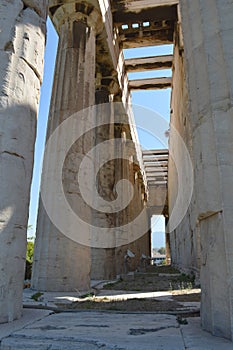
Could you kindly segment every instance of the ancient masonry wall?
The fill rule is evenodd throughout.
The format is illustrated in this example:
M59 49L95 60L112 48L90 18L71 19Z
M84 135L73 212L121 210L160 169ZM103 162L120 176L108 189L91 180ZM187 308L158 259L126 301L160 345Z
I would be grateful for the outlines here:
M232 339L233 335L233 308L232 304L233 286L233 262L232 209L233 188L232 184L233 172L233 157L231 150L233 135L232 113L233 91L233 63L231 46L233 31L232 23L233 3L227 0L216 0L206 1L180 0L182 30L184 41L184 69L188 95L188 106L186 124L185 128L181 110L181 115L176 116L180 122L175 122L182 134L191 138L190 148L194 171L194 193L190 208L185 218L181 224L171 236L172 255L176 263L189 269L194 257L194 268L199 265L197 259L198 255L191 254L192 236L197 238L196 253L200 247L200 276L202 291L201 319L203 328L218 336L222 336ZM175 246L179 243L183 249L179 249ZM197 240L200 235L200 246Z
M176 165L172 156L175 156L179 163L183 164L181 159L182 155L179 151L175 133L173 132L173 128L180 134L187 148L191 158L193 167L192 131L188 114L188 95L185 78L184 63L184 53L182 41L182 37L180 35L180 27L178 23L175 34L174 58L173 69L173 86L171 102L171 130L169 146L170 155L169 160L168 192L169 208L169 214L171 215L176 202L178 192L178 175ZM186 273L194 273L196 277L196 281L198 281L200 276L200 247L199 230L197 224L197 210L195 204L195 188L194 188L191 202L185 216L176 229L170 233L170 251L172 264Z
M36 133L36 122L40 92L40 86L42 81L44 60L46 5L46 1L39 1L1 0L0 9L0 126L0 222L0 308L0 323L9 322L20 317L22 310L22 288L23 284L26 250L26 237L29 205L30 189L33 168L34 148Z

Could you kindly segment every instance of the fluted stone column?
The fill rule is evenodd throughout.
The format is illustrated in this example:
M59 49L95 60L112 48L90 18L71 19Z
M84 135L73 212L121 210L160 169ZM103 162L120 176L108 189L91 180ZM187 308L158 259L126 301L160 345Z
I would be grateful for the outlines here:
M84 5L77 1L59 6L51 7L52 19L59 34L59 43L49 121L47 135L48 140L55 129L65 120L75 113L95 104L95 76L96 34L99 25L98 13L88 1ZM73 291L88 290L90 283L91 254L90 248L70 239L51 222L41 200L38 220L32 284L33 288L48 291ZM91 209L83 200L79 189L78 176L79 165L84 156L93 146L95 142L95 136L93 132L88 132L73 145L66 156L63 169L63 186L66 197L72 209L87 222L91 223ZM52 201L56 201L56 190L48 189ZM63 142L58 140L58 145L57 149L58 155L62 148L59 144ZM87 124L90 116L87 112L85 116ZM46 185L46 178L42 176L42 183ZM90 231L81 233L90 236ZM53 169L56 171L56 158ZM79 227L77 227L77 238L79 235ZM70 138L69 131L65 137ZM90 183L90 189L94 185Z
M130 117L126 114L126 110L118 95L114 98L118 103L115 112L116 118L120 117L121 123L115 126L115 137L122 140L118 145L117 154L121 156L121 159L116 159L115 183L125 178L128 182L127 187L123 188L120 194L123 198L128 192L128 198L129 200L131 189L133 196L126 207L119 211L116 216L116 240L117 246L115 250L116 268L116 273L117 275L126 273L125 264L125 258L128 249L135 253L135 257L130 260L129 269L133 271L140 266L141 254L149 255L150 237L148 233L143 232L143 231L147 225L144 225L148 218L145 210L146 217L142 218L141 236L137 236L137 229L132 226L128 227L126 232L124 226L128 224L132 224L145 208L144 195L144 189L139 162L138 155L136 151L136 142L132 135L132 126L130 126Z
M110 80L108 85L103 85L97 86L95 97L95 101L97 106L96 113L96 118L102 125L96 128L96 145L109 141L114 139L114 114L111 106L111 97L113 90L113 85ZM115 170L114 151L115 153L114 145L109 142L109 145L104 148L105 152L105 155L96 153L96 157L100 160L102 156L106 156L110 160L104 164L105 165L98 170L98 174L96 180L96 185L99 196L109 203L109 207L111 207L111 201L116 200L115 185ZM113 279L116 277L115 254L115 247L112 248L108 246L108 242L106 242L106 248L96 248L92 247L91 252L92 261L91 274L91 278L96 280L101 279ZM115 227L115 213L106 213L103 208L99 207L99 211L93 210L93 216L92 218L93 226L102 227L106 227L111 229ZM114 237L109 237L111 243Z
M193 150L195 183L196 209L198 213L198 226L200 230L201 250L201 277L202 297L201 316L203 328L218 336L223 336L229 338L233 338L233 214L233 154L232 150L233 140L233 65L232 46L233 28L232 23L233 1L225 0L181 0L181 18L184 41L185 64L190 106L190 118L193 136Z
M22 311L22 296L26 251L26 237L28 217L30 192L34 155L34 146L36 134L36 122L41 84L43 72L43 61L45 41L46 0L39 1L1 0L0 7L0 323L7 322L20 318Z

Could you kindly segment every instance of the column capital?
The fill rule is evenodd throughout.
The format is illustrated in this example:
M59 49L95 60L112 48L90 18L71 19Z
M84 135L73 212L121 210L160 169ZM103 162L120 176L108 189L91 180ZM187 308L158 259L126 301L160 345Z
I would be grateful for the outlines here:
M114 95L118 94L120 89L119 86L117 75L117 73L113 72L111 76L103 76L101 72L97 72L96 77L96 90L107 90L109 93L109 95Z
M64 1L58 5L56 5L57 1L51 0L49 3L49 14L52 21L58 33L60 33L60 29L63 24L67 22L83 21L90 27L95 30L98 35L103 29L103 23L101 13L93 3L92 1L86 1L81 3L80 1Z

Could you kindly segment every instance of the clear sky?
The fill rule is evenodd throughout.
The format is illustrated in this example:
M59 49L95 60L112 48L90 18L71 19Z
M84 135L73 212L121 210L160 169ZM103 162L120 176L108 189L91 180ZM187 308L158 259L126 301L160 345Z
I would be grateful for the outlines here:
M35 160L31 193L30 209L29 218L29 224L33 227L28 231L28 236L34 235L36 228L36 220L37 216L40 181L46 130L52 86L58 39L57 35L49 19L47 20L47 39L45 57L45 65L43 82L41 90L41 97L38 117L37 136L35 151ZM165 90L155 91L145 91L133 92L132 97L132 104L144 106L158 113L168 121L169 121L170 109L170 89ZM166 54L170 54L174 51L172 45L125 50L124 54L126 58L137 57L152 56ZM139 140L143 147L149 149L158 148L162 147L155 139L146 132L138 129ZM159 71L136 73L129 74L129 78L132 79L155 77L171 76L171 70L163 70ZM164 219L152 217L154 226L153 231L159 232L164 231ZM153 242L155 242L155 236L153 236ZM161 242L160 237L158 242Z

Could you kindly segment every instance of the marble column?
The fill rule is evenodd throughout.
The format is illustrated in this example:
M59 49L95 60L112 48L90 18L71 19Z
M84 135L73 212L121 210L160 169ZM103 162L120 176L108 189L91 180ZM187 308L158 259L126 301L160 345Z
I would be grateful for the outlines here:
M233 225L233 154L232 150L233 142L233 65L232 46L233 28L232 24L233 2L228 0L181 0L180 4L182 28L184 40L185 67L189 100L189 116L192 130L193 155L195 182L196 210L198 214L198 227L200 231L201 255L201 280L202 294L201 315L202 327L215 335L233 339L233 333Z
M116 216L116 239L117 247L115 251L116 261L116 274L118 275L126 273L125 264L125 257L128 251L128 249L136 255L130 259L129 270L134 271L140 266L142 254L146 255L150 255L150 237L149 233L144 232L145 226L150 227L144 224L149 220L145 206L145 190L140 167L139 160L136 148L137 146L136 141L133 137L133 125L130 125L131 120L119 96L115 96L115 100L118 104L115 108L115 117L122 122L115 125L115 137L121 140L118 144L117 154L121 158L116 160L115 183L124 179L129 183L123 188L120 194L123 199L125 195L129 201L127 206L121 209ZM135 229L133 224L143 210L145 215L141 222L141 236L136 233L139 226ZM126 230L125 227L129 224L131 224ZM131 193L133 198L130 199Z
M46 1L37 1L1 0L0 9L0 140L0 323L10 322L21 317L22 309L22 294L24 277L26 250L26 238L28 219L30 191L34 157L34 148L36 133L37 116L41 82L43 73L45 38Z
M55 129L75 113L95 104L95 75L96 35L99 23L98 11L86 1L85 6L77 1L76 3L70 3L50 8L53 22L59 34L59 42L53 90L47 135L47 140L51 136ZM77 225L77 240L72 240L66 236L66 232L62 232L53 223L46 212L44 204L40 201L32 282L32 288L48 291L80 291L87 290L90 285L91 253L90 247L79 241L79 234L90 236L90 228L86 228L86 232L78 232L82 229ZM78 172L81 161L86 154L95 144L95 132L87 132L73 144L66 157L63 168L63 187L66 198L73 211L87 223L91 223L91 209L83 199L80 191L78 179ZM65 136L66 140L58 138L57 155L62 151L62 143L71 137L68 131ZM85 116L80 113L74 118L84 118L87 126L92 115L85 112ZM56 189L47 188L50 192L51 202L58 200L56 196ZM46 185L47 178L42 176L42 185ZM54 173L56 170L56 158L53 157L54 165ZM89 183L90 191L93 185ZM42 173L46 174L45 167Z
M114 138L114 114L112 110L111 99L111 81L109 81L109 85L105 85L97 86L96 95L96 115L97 121L101 124L96 130L96 145L100 145L101 143L109 141L108 146L104 147L105 154L96 152L96 159L100 160L103 156L109 159L98 171L98 174L96 180L96 186L99 196L109 203L109 208L111 208L111 201L116 200L115 185L115 176L114 145L110 143ZM115 256L115 247L110 247L106 241L106 247L102 248L98 248L92 247L91 251L92 261L91 275L92 279L113 279L116 277ZM115 212L110 213L105 212L104 208L99 207L99 210L93 210L93 215L92 220L94 226L112 229L115 227ZM113 242L115 237L109 237L109 243Z

